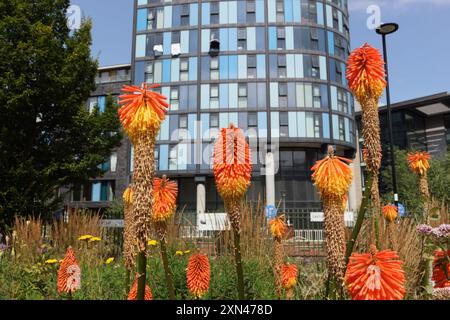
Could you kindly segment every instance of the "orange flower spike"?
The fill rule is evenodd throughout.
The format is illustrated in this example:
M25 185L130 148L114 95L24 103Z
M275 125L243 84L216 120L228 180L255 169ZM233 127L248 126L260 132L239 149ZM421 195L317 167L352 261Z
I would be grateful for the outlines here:
M141 87L124 85L122 90L125 94L119 96L121 107L118 112L120 120L126 132L132 141L136 140L139 133L150 131L156 135L160 127L161 122L165 119L165 115L169 106L166 101L167 98L160 94L149 89L155 88L159 86L157 84L149 86L144 83Z
M417 152L413 153L409 153L408 156L407 160L411 170L417 174L422 175L423 177L430 167L429 163L430 155L429 153L425 152Z
M176 207L176 201L178 190L177 183L173 181L170 181L165 175L161 178L154 178L153 183L152 216L153 221L167 221L175 211Z
M138 277L136 274L135 279L133 285L128 295L127 301L128 300L137 300L138 281ZM153 300L152 293L150 288L146 283L145 289L144 300Z
M368 97L378 100L387 84L385 78L385 70L383 58L378 50L365 43L364 45L354 50L350 55L347 62L347 70L346 77L350 88L353 92L360 103L363 103Z
M190 293L197 298L201 298L207 292L209 288L210 278L210 266L209 262L208 257L204 254L197 253L192 255L189 259L187 269L187 286Z
M280 216L270 220L269 223L272 235L274 238L278 238L281 239L285 234L287 230L287 227L284 220L284 216Z
M388 222L392 223L398 216L398 210L396 206L394 205L387 205L382 208L382 212L384 217Z
M214 147L213 170L218 191L222 198L227 199L238 199L244 196L250 184L252 168L251 157L251 151L243 133L242 130L230 124L229 128L222 128L219 134Z
M57 277L57 289L59 294L63 293L72 293L80 289L81 285L81 270L79 266L78 262L74 254L72 247L69 247L63 260L60 265Z
M363 254L353 253L348 264L345 277L345 281L349 293L354 300L402 300L405 294L405 277L404 272L401 266L403 263L395 251L385 250L380 252Z
M297 283L298 273L298 269L296 265L294 264L283 264L281 272L282 272L282 284L283 288L287 289L292 289Z
M353 163L351 160L341 157L336 156L332 154L328 154L324 159L317 161L315 165L311 169L313 172L312 176L314 183L323 197L325 195L343 197L347 192L352 180L352 173L351 169L347 164Z

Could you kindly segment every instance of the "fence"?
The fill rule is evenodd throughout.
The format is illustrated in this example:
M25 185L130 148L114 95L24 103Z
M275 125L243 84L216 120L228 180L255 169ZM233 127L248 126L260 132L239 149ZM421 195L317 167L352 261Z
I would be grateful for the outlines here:
M320 205L316 205L306 208L289 205L280 211L284 211L289 232L283 243L285 253L289 256L296 257L322 257L326 255L325 248L325 235L323 221L315 221L310 214L313 212L322 212ZM176 233L175 236L185 243L193 243L207 253L213 255L219 255L229 251L223 247L223 239L228 231L224 230L202 230L197 222L197 214L194 212L180 212L175 217L174 221ZM123 229L119 226L110 223L106 226L106 238L116 245L112 253L116 255L120 254L123 241ZM264 217L261 225L259 235L265 239L262 241L272 241ZM346 221L347 227L351 227L353 223ZM257 215L261 213L253 212Z

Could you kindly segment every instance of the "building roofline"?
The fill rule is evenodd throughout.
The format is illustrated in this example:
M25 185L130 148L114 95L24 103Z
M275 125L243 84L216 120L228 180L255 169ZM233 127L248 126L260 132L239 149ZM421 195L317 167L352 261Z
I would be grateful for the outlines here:
M100 71L102 71L116 69L120 69L131 68L131 64L118 64L116 65L102 66L97 69Z
M447 92L442 92L434 94L407 100L391 104L391 110L398 110L418 108L424 106L426 106L438 103L442 103L449 107L450 107L450 94ZM379 112L381 113L387 111L387 107L388 106L384 105L379 107ZM361 116L361 111L355 113L355 117Z

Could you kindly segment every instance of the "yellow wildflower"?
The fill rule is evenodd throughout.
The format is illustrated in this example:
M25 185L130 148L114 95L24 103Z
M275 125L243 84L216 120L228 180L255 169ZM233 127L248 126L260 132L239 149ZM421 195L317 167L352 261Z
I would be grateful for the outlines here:
M184 250L184 254L186 254L190 253L190 250L186 250L185 252Z
M44 262L47 264L54 264L58 262L58 260L56 259L49 259Z
M99 237L91 237L89 240L89 242L96 242L101 241L101 238Z
M183 251L176 251L176 253L174 254L179 255L183 255Z
M78 240L88 240L92 238L94 236L90 235L83 235L79 237Z
M107 264L109 264L113 262L114 261L114 257L112 257L108 258L105 262Z
M157 241L155 240L148 240L148 245L151 246L156 246L157 245Z

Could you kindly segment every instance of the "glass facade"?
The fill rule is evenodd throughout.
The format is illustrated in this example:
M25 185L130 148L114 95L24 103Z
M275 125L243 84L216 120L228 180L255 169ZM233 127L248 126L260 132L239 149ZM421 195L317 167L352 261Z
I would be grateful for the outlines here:
M157 169L170 175L211 176L212 147L218 130L234 122L252 139L277 141L285 154L290 153L292 158L319 158L322 144L334 144L346 149L354 149L355 135L353 98L346 86L345 63L349 53L349 27L347 0L275 0L201 1L137 0L134 31L133 82L138 85L144 82L161 84L160 90L168 99L171 107L157 140ZM277 182L289 179L289 170L296 172L292 177L297 177L297 161L281 161ZM301 181L310 181L305 200L318 200L311 187L310 176L306 167L301 170ZM253 156L255 164L255 179L259 179L259 165L264 157L256 145ZM297 188L294 182L288 191Z

